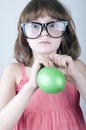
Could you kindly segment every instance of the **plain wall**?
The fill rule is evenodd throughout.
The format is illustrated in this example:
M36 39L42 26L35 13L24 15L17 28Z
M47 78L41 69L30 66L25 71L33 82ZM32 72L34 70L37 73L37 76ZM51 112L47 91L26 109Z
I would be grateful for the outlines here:
M30 0L22 0L24 1L18 0L13 1L11 0L7 0L9 1L4 0L0 2L0 78L2 74L4 69L6 66L8 64L15 61L13 57L13 49L15 41L17 34L17 24L19 16L23 8L28 2ZM62 1L66 4L67 8L71 11L71 14L74 20L76 27L76 32L81 46L82 52L80 58L86 65L86 55L85 57L86 51L86 19L85 9L86 7L86 0L60 0ZM80 103L80 104L82 108L85 119L86 119L86 105L83 100L82 97Z

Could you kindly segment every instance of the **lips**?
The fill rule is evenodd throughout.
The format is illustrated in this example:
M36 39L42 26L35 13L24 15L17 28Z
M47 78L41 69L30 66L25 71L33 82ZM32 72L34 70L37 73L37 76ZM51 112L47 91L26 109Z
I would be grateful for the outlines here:
M51 43L47 41L44 41L40 42L40 44L49 44Z

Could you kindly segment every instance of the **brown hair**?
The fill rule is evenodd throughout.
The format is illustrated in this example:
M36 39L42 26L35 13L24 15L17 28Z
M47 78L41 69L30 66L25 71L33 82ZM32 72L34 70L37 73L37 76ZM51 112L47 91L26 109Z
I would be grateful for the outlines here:
M71 16L69 12L62 3L57 0L31 0L24 9L21 14L18 25L18 34L15 44L14 55L17 61L20 62L24 63L24 65L30 65L30 61L32 58L32 51L28 44L24 35L21 29L21 23L30 21L34 20L40 16L44 15L45 13L49 16L56 19L61 20L63 20L68 21L68 25L64 34L63 37L61 44L58 50L57 49L57 53L59 53L71 56L73 59L74 60L78 58L80 54L81 51L80 48L77 37L75 31L75 26Z

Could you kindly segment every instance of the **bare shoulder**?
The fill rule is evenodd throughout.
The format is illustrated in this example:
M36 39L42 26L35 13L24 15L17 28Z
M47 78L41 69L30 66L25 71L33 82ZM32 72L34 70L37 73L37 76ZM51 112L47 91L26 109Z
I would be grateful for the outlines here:
M78 59L78 60L75 61L75 64L77 68L80 72L86 76L86 64L82 61Z
M8 64L4 70L4 72L3 72L1 80L6 77L8 77L8 80L10 78L11 80L14 76L15 78L16 73L19 68L19 64L17 63L11 63L9 64ZM15 72L15 70L16 70L16 71Z
M75 63L77 67L82 69L86 69L86 64L82 61L78 59L78 60L75 61Z
M20 65L18 64L20 63L11 63L7 65L6 69L9 70L13 71L14 69L18 69Z
M15 89L16 83L16 76L17 72L19 69L19 64L15 63L14 63L7 65L7 66L4 71L0 80L0 99L2 99L2 101L0 103L0 109L12 99L16 94L16 87Z
M0 80L0 89L2 85L3 86L7 86L5 85L11 86L7 84L13 84L11 83L15 84L16 80L16 77L17 71L19 68L19 64L15 63L10 63L12 64L7 65L3 72L3 73Z
M16 83L14 84L18 85L20 82L22 78L22 73L20 65L20 63L12 63L8 65L5 69L2 77L7 77L4 79L6 79L6 78L14 82ZM27 66L24 66L25 72L27 77L29 77L31 73L31 68ZM3 78L1 78L3 79L5 78ZM11 79L9 79L9 78L10 78Z

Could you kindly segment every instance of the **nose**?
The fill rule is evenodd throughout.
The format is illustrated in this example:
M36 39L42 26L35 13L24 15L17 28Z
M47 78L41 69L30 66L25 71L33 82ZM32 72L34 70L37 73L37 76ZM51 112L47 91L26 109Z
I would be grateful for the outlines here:
M43 36L47 36L48 34L45 28L43 28L41 35Z
M42 27L42 31L41 35L44 36L44 35L48 35L47 30L46 24L43 24Z

